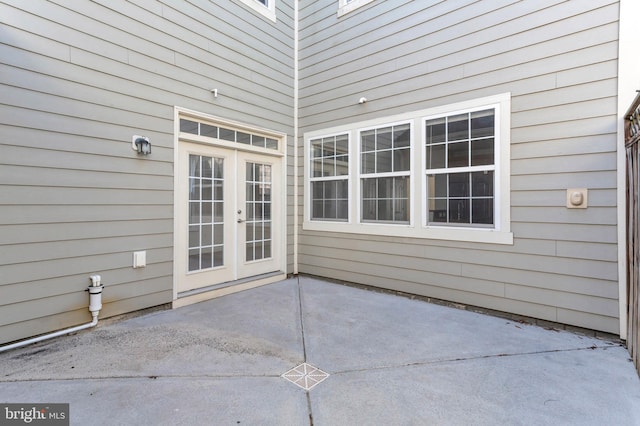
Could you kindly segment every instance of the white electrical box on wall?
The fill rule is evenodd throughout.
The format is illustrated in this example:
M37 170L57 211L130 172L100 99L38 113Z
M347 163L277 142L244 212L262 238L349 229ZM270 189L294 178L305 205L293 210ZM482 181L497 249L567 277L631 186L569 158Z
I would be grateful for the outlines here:
M146 251L139 251L133 253L133 268L139 268L146 267Z
M566 207L576 209L586 209L588 206L588 190L585 188L571 188L567 190L567 199Z

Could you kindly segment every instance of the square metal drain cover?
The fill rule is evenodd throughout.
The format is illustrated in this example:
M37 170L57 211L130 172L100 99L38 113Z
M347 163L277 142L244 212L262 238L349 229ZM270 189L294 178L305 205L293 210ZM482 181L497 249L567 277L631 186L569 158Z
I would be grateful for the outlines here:
M329 374L307 363L304 363L288 371L281 376L287 380L306 390L310 390L318 384L325 380L329 375Z

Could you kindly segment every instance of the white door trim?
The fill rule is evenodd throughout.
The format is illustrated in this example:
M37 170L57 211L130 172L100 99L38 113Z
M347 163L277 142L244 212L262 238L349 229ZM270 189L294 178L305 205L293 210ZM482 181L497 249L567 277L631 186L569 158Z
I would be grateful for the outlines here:
M174 154L174 190L173 205L174 219L173 248L173 308L220 296L275 282L286 277L287 257L287 160L287 135L283 133L222 118L175 106L174 111L174 136L173 140ZM280 168L279 189L281 194L278 215L280 226L278 247L273 247L274 251L279 253L279 273L274 273L241 279L226 286L216 286L211 290L178 299L178 280L181 276L177 259L183 254L178 252L178 234L182 232L181 223L176 219L180 208L178 179L179 175L179 145L181 141L195 143L257 154L264 156L279 157ZM180 134L180 118L193 119L200 122L236 129L240 131L262 135L278 140L278 150L251 146L209 138L193 134Z

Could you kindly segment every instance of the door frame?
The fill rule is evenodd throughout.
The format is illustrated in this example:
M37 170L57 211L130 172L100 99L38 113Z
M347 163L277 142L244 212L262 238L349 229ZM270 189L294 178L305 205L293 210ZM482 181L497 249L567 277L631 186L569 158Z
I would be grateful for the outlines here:
M229 294L278 281L286 277L287 251L287 134L219 117L180 107L174 106L174 120L173 163L174 178L173 215L174 219L173 242L173 291L172 304L174 308ZM181 276L178 266L179 247L177 243L179 233L183 231L177 218L181 207L179 200L179 145L181 140L186 142L200 144L208 146L253 153L267 157L280 158L280 205L278 209L278 218L281 224L279 232L279 245L273 249L280 255L279 264L280 270L276 273L246 278L219 285L215 285L210 289L206 288L194 291L192 295L178 298L178 280ZM180 133L180 118L202 122L215 126L219 126L268 137L278 141L278 149L268 149L191 134Z

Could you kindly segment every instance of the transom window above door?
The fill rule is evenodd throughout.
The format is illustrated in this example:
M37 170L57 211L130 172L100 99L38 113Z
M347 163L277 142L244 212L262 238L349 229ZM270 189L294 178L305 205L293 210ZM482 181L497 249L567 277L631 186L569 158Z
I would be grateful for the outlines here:
M179 122L180 132L203 136L229 142L274 150L279 150L278 140L266 136L239 130L218 125L214 125L192 120L181 118Z

